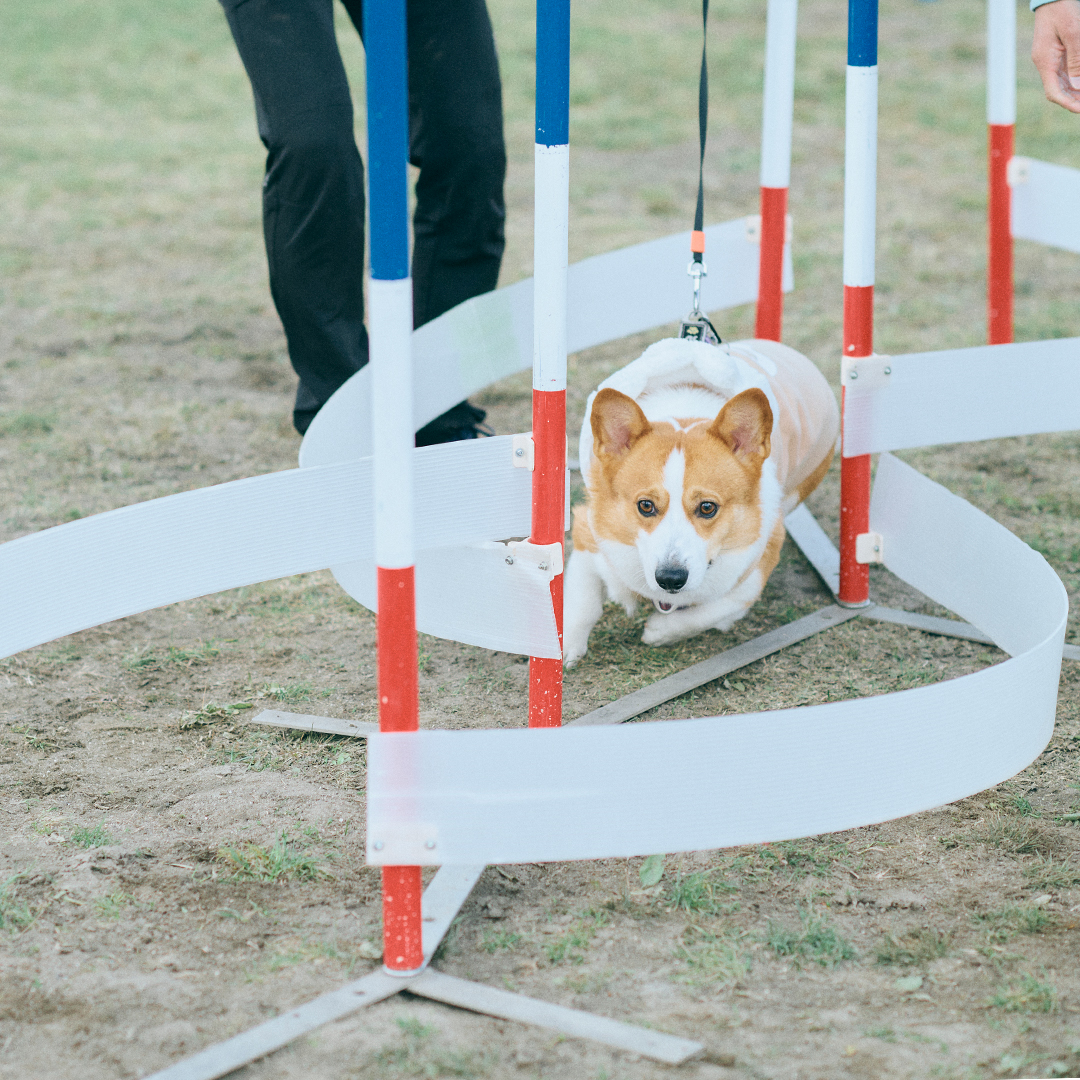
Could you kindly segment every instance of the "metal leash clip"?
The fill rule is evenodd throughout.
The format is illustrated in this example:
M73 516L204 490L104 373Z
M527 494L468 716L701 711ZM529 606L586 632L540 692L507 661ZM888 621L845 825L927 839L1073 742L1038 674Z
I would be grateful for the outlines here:
M707 276L707 268L703 261L694 260L689 263L687 273L693 280L693 309L681 323L679 335L680 338L700 341L707 344L716 345L721 344L721 338L713 325L700 308L701 277Z

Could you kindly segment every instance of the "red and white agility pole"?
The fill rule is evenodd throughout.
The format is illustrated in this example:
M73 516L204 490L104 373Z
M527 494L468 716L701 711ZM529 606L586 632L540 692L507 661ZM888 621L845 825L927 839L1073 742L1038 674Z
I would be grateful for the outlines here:
M787 205L790 176L797 19L797 0L769 0L767 20L760 183L760 265L755 337L781 341L783 310L783 255L788 229Z
M878 73L877 60L878 0L849 0L848 55L846 98L843 279L844 285L843 329L843 364L872 354L875 249L877 124ZM869 454L841 458L840 581L838 601L845 606L861 606L869 603L869 566L856 561L857 536L869 532L871 464Z
M565 526L567 332L566 317L568 250L569 168L568 124L570 0L537 0L535 189L534 204L534 315L533 412L534 463L531 542L537 545L558 545L562 549ZM562 659L530 657L529 698L529 727L559 727L562 722ZM563 574L558 572L549 586L561 645L563 625Z
M411 342L413 326L412 284L409 272L407 163L408 137L405 0L384 0L363 7L367 61L371 276L369 291L369 332L372 373L372 404L375 560L377 569L377 671L380 730L387 733L418 730L418 669L415 604L413 476L414 437ZM423 966L421 904L422 886L420 866L383 866L384 967L388 973L402 975L415 972Z
M1013 251L1011 197L1009 170L1014 151L1014 134L1016 114L1016 8L1012 0L987 0L988 219L987 310L987 344L1003 344L1013 341Z

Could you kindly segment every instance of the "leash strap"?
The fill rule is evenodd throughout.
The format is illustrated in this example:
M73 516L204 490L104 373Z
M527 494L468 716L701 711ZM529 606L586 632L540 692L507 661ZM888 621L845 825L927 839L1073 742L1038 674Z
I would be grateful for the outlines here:
M708 116L707 30L709 0L702 0L703 40L699 84L699 140L700 146L699 169L699 181L695 214L691 243L691 249L694 263L702 263L705 248L704 219L703 166L706 147Z

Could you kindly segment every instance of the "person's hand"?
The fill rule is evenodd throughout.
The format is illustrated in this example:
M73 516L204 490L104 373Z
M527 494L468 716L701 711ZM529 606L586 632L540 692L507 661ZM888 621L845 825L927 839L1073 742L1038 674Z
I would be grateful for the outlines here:
M1031 57L1041 77L1047 99L1075 113L1080 113L1080 0L1054 0L1036 8L1034 14L1035 23Z

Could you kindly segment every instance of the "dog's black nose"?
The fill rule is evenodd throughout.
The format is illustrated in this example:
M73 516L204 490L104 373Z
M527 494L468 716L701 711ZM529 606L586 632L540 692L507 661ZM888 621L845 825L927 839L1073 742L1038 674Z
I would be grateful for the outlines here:
M657 568L655 576L658 585L667 592L673 593L677 592L685 585L688 578L688 569L680 564L664 564Z

